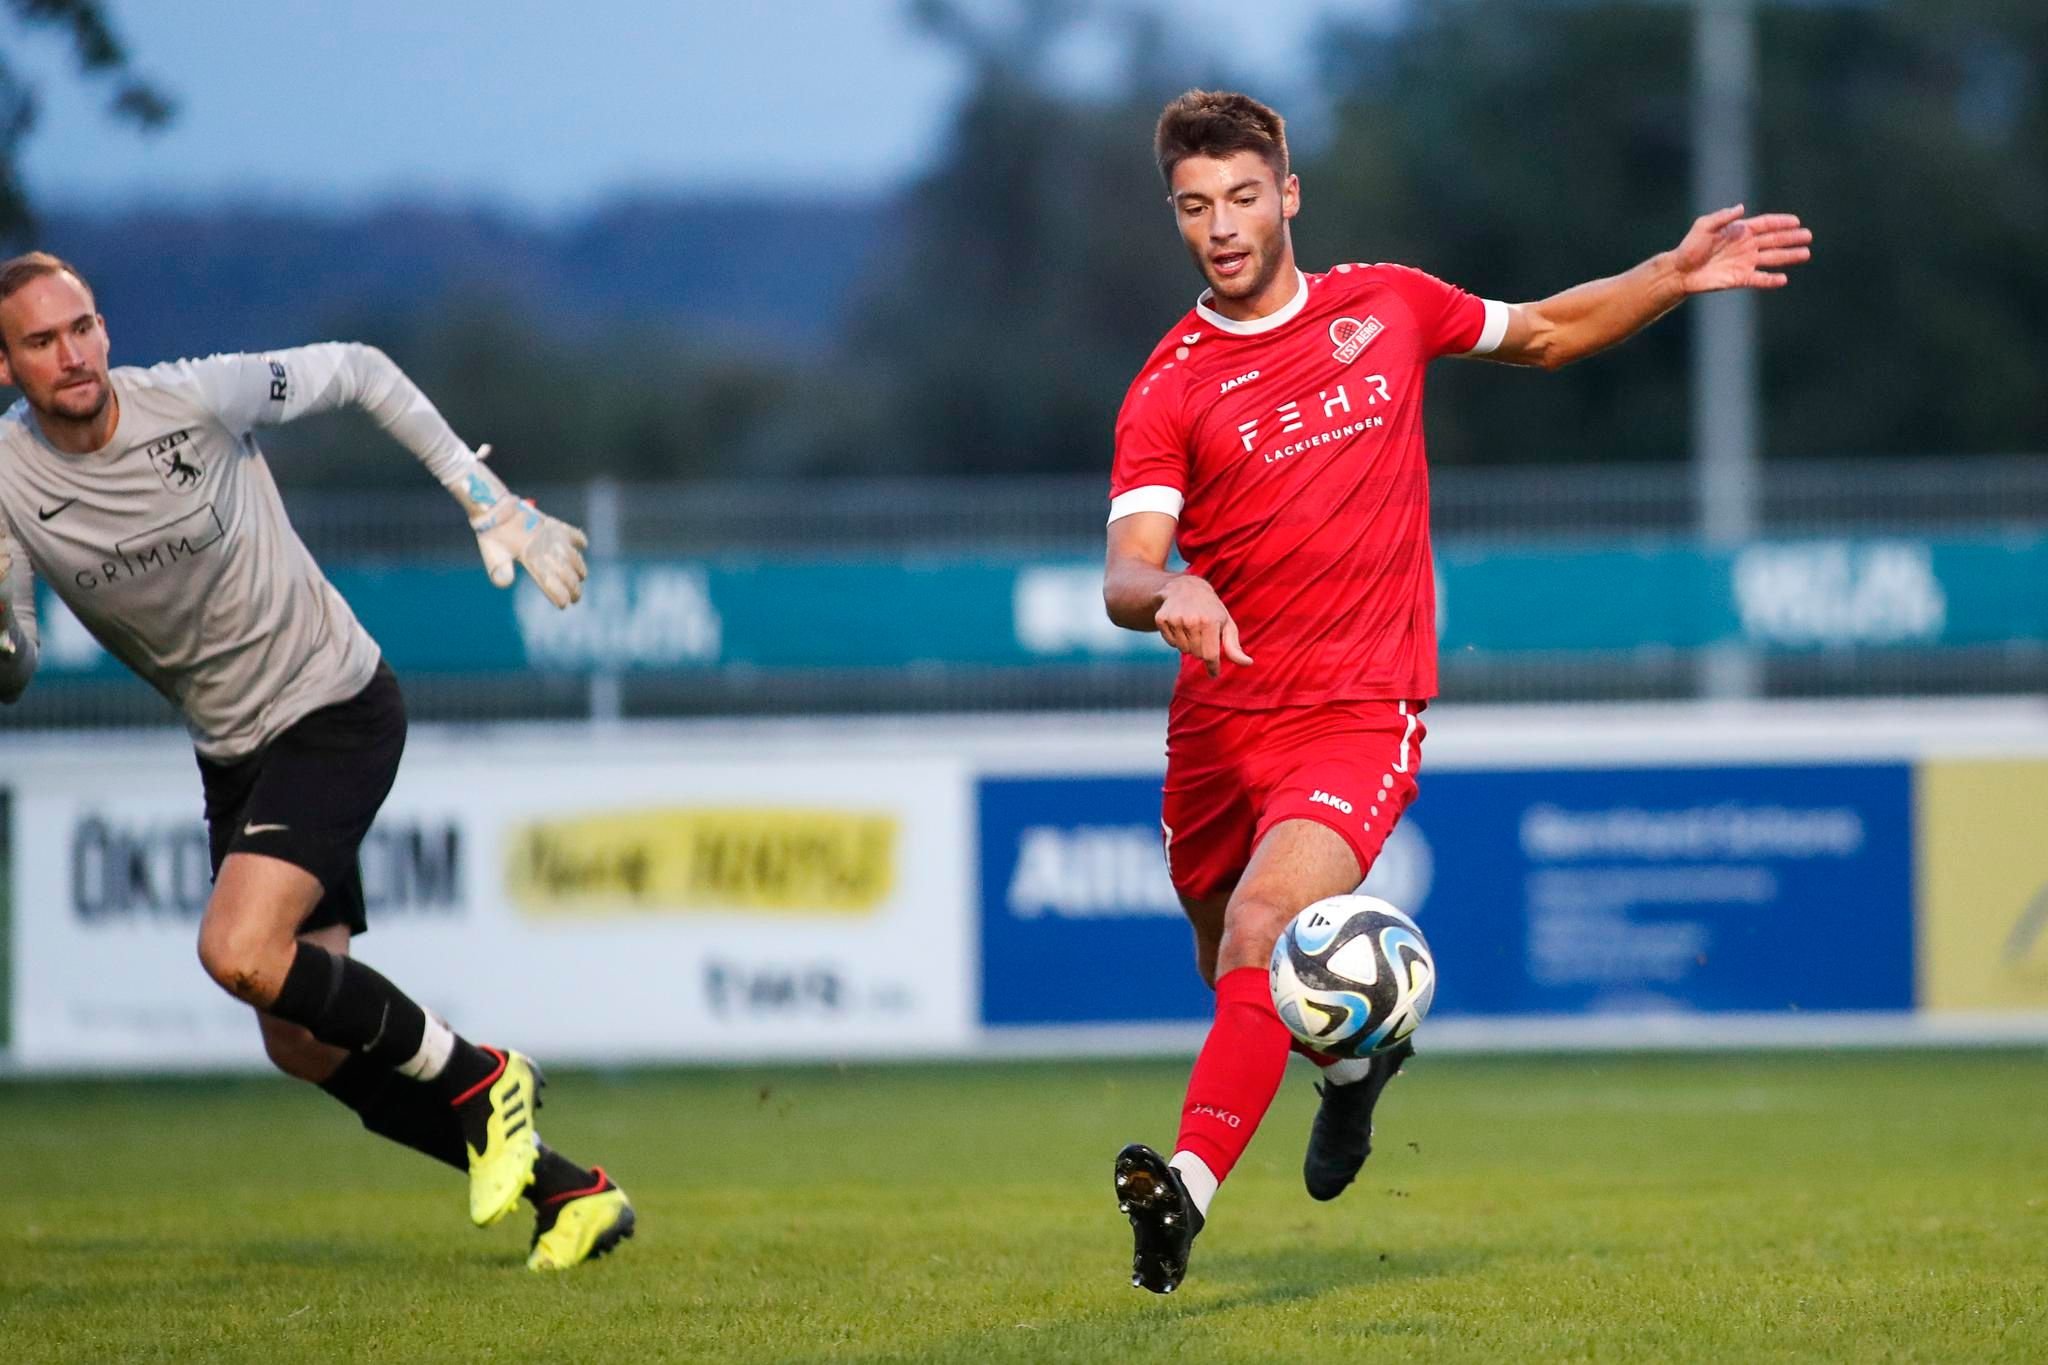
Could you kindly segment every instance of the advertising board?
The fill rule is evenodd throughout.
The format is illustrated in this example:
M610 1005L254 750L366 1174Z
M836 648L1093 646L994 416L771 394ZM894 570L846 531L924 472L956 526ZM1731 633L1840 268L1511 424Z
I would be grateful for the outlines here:
M846 763L699 756L686 746L417 744L362 854L370 929L355 951L468 1033L560 1059L822 1057L962 1051L971 1026L965 880L964 776L946 760ZM191 758L171 746L121 763L54 763L25 783L13 802L16 987L12 1004L13 1064L24 1068L123 1065L199 1067L261 1060L250 1014L206 979L193 955L196 930L211 884Z
M1365 888L1414 912L1438 955L1437 1016L1673 1011L1902 1010L1912 1008L1913 940L1909 769L1892 763L1815 766L1568 768L1432 774ZM1207 1019L1210 997L1194 972L1189 933L1166 879L1157 828L1157 778L1056 776L985 779L979 787L983 1021L996 1026Z
M466 1031L559 1061L696 1061L1184 1050L1212 1011L1159 843L1162 718L1135 714L416 729L397 787L362 851L372 930L357 951ZM1430 1047L1714 1046L2027 1039L2048 1036L2048 863L2036 825L2048 801L2048 714L2033 702L1841 703L1731 707L1443 708L1425 756L1421 798L1395 831L1365 888L1417 914L1439 957ZM205 979L192 950L210 883L192 754L177 735L9 737L0 774L0 1069L260 1067L250 1015Z
M1919 1004L1936 1012L2048 1011L2048 759L1931 760L1919 769L1917 813L1921 854L1919 914Z
M497 674L962 666L1023 668L1112 660L1171 669L1174 655L1155 635L1120 630L1101 612L1099 559L1012 552L937 552L905 558L851 555L691 559L597 557L578 611L559 613L529 584L503 594L466 563L330 564L330 577L401 673ZM1489 655L1695 649L1736 642L1776 653L1831 648L1953 648L2048 639L2048 595L2033 589L2048 573L2048 534L1762 541L1731 548L1702 547L1686 537L1521 544L1448 537L1438 543L1439 629L1444 650ZM120 670L45 584L40 593L46 671L113 678ZM1531 602L1573 602L1570 613L1531 611ZM837 630L810 629L812 619L832 619ZM792 600L810 604L807 614L786 611Z

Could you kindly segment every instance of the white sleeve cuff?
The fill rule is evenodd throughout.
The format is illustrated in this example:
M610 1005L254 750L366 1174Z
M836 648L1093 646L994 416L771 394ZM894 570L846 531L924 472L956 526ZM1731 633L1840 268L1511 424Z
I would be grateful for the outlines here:
M1495 352L1504 339L1511 316L1510 305L1498 300L1483 299L1485 317L1481 333L1475 345L1463 354L1473 356L1483 356Z
M1128 490L1112 498L1108 518L1112 523L1124 517L1141 512L1162 512L1177 519L1184 504L1184 496L1181 490L1165 485L1147 485Z

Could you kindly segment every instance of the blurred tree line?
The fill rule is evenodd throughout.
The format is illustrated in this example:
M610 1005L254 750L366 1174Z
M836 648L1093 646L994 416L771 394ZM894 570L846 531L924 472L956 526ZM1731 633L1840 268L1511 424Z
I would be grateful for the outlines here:
M509 477L533 482L608 473L629 477L1071 472L1106 475L1112 418L1131 373L1201 288L1175 233L1149 147L1159 105L1190 84L1232 84L1227 49L1188 57L1171 11L1083 0L914 0L911 14L973 74L938 160L891 208L829 346L779 350L649 318L573 327L488 288L414 312L383 305L343 312L328 331L384 344L473 438L497 441ZM2048 6L2037 0L1916 0L1821 6L1759 0L1760 104L1752 208L1797 210L1818 233L1815 261L1761 305L1767 450L1773 456L2048 451ZM1393 20L1328 19L1295 91L1264 92L1296 119L1304 204L1295 237L1304 266L1382 259L1413 263L1489 296L1532 299L1670 247L1703 205L1689 202L1691 13L1683 4L1562 0L1412 0ZM1671 460L1686 454L1688 328L1674 316L1628 347L1554 376L1446 364L1432 378L1431 451L1438 462ZM402 462L363 461L346 424L281 433L277 441L337 478L410 477ZM1077 24L1112 35L1122 56L1113 80L1078 91L1062 63ZM817 240L831 250L836 223L821 209Z
M2048 6L2035 0L1906 0L1852 9L1760 5L1755 209L1797 210L1817 232L1816 260L1761 306L1767 449L1775 456L2048 450ZM1294 234L1305 267L1362 259L1408 261L1488 295L1525 300L1622 268L1675 242L1703 205L1690 203L1690 10L1682 5L1435 0L1408 5L1399 24L1328 22L1314 44L1329 133L1295 152L1305 200ZM891 457L920 470L1106 470L1111 416L1135 367L1201 287L1176 238L1149 151L1157 108L1186 82L1144 62L1139 41L1124 89L1094 104L1059 97L1034 78L1034 47L970 49L979 75L943 163L911 192L911 236L857 342L896 387L905 424ZM1437 367L1429 433L1438 462L1670 459L1686 453L1688 329L1674 316L1627 348L1550 377L1464 364Z

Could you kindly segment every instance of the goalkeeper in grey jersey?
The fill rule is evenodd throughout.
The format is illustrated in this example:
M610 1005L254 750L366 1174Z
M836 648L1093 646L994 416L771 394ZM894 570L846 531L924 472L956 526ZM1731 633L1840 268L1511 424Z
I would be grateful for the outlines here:
M583 533L513 497L390 360L372 347L339 343L109 371L109 333L79 272L54 256L34 252L0 264L0 378L24 396L0 421L0 702L15 702L36 670L37 634L32 577L40 575L100 642L182 711L198 753L216 882L199 929L199 959L216 983L255 1009L268 1056L284 1072L317 1084L358 1113L367 1128L469 1172L471 1219L488 1226L528 1198L538 1211L529 1267L562 1269L608 1251L633 1230L633 1209L601 1168L585 1170L540 1143L534 1127L541 1077L523 1054L471 1044L350 953L351 936L366 929L357 850L395 777L407 726L398 687L376 646L289 526L254 429L345 406L360 407L420 460L467 512L492 581L507 588L520 565L558 608L578 600L585 575Z

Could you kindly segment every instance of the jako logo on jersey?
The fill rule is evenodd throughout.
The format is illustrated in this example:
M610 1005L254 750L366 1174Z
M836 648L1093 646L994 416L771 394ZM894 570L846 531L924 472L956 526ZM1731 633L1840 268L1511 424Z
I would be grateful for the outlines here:
M1354 813L1352 803L1325 791L1315 790L1310 798L1311 804L1323 804L1334 808L1347 815Z
M203 470L186 459L181 448L190 444L192 437L191 429L183 429L156 440L146 447L146 452L167 488L177 492L190 491L198 486Z
M1181 339L1183 345L1191 346L1197 343L1202 337L1200 332L1183 335Z
M1332 356L1341 363L1349 365L1384 329L1384 325L1373 315L1362 321L1342 316L1330 324L1329 336L1336 348Z
M1241 375L1221 382L1219 394L1226 394L1234 389L1259 378L1261 373L1258 368Z

